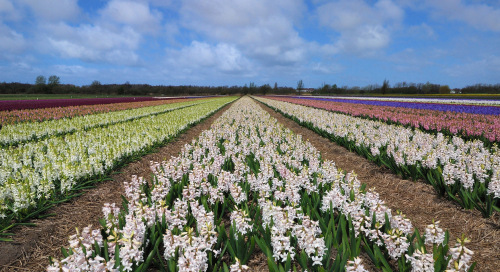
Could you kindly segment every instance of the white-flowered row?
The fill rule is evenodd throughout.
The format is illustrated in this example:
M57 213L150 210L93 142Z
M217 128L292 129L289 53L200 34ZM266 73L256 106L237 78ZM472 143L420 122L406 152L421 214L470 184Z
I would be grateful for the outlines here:
M215 99L209 103L205 103L165 113L105 127L99 127L84 131L80 131L60 137L53 137L40 141L27 143L14 148L0 149L0 218L5 217L8 210L12 209L14 213L35 206L39 199L48 199L56 188L56 181L60 184L58 189L63 193L73 188L80 179L102 174L111 169L122 159L170 138L191 124L200 120L236 98L234 97Z
M300 121L310 123L315 127L337 137L341 137L353 142L359 147L368 148L373 156L379 155L382 149L386 150L387 154L392 157L398 166L412 166L433 169L441 168L442 176L445 184L450 186L458 182L466 189L473 190L476 182L485 184L488 193L495 198L500 198L500 150L497 144L488 149L481 140L466 141L459 137L448 137L440 133L436 135L424 132L418 129L407 128L397 125L390 125L380 121L375 121L334 113L319 109L258 97L254 98L266 104L296 118Z
M364 235L374 242L384 246L392 258L397 259L404 255L410 245L407 237L412 231L412 224L401 214L393 214L375 192L362 193L361 186L354 173L345 176L331 161L321 161L319 153L312 145L279 124L249 98L241 98L213 124L210 130L203 132L197 141L184 147L180 155L162 163L152 163L152 169L155 175L150 196L145 195L140 189L145 180L136 177L126 187L126 193L129 204L125 225L138 230L116 228L119 210L114 205L107 205L104 209L107 230L112 239L107 244L118 245L122 263L127 271L141 264L148 241L139 234L134 242L126 233L143 233L143 225L150 226L165 217L168 227L163 237L164 259L171 260L178 251L178 271L207 271L207 251L217 253L219 249L214 248L213 212L206 210L199 203L200 197L206 197L211 205L224 202L230 197L236 206L230 216L231 222L241 234L246 235L255 231L257 222L272 230L271 245L275 262L284 262L289 254L292 258L302 248L312 260L314 266L320 266L326 250L323 236L317 222L310 219L299 205L304 194L318 193L323 186L330 185L332 189L321 195L323 205L319 212L330 212L330 208L353 219L356 235ZM99 258L91 258L92 248L86 249L87 255L80 253L57 262L48 269L71 268L81 263L94 265L88 269L113 266ZM171 208L165 206L165 201L173 185L182 181L186 175L189 181L182 191L182 197L175 199ZM436 223L427 227L425 240L431 244L443 243L443 232ZM433 259L417 252L407 258L415 268L432 266ZM261 222L251 220L242 208L250 203L261 209ZM346 264L346 271L364 271L358 258ZM460 254L452 259L463 263L470 259L470 255ZM196 228L187 224L189 209L196 220ZM237 271L247 267L236 260L230 270ZM379 227L385 224L386 217L391 228L388 232L382 232ZM171 232L175 229L185 230L177 236ZM292 236L297 242L297 249L291 243ZM216 179L216 185L210 182L210 175ZM75 237L71 241L86 239ZM227 170L229 160L232 166ZM372 224L373 217L378 221ZM86 233L94 233L87 229Z
M180 108L197 104L209 102L209 100L195 100L176 103L125 110L112 112L79 116L72 118L66 118L41 122L26 122L9 125L4 126L0 132L0 145L15 145L23 142L40 139L40 138L69 133L76 131L85 130L96 127L114 124L119 122L123 122L156 114L162 113Z

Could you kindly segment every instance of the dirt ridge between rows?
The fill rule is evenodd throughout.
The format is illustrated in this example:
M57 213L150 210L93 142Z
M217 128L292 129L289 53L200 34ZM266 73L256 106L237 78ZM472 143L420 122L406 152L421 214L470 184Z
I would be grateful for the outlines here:
M406 180L392 173L388 168L379 166L337 144L307 128L300 125L294 121L281 115L262 103L258 102L270 115L297 134L301 134L304 140L308 141L320 151L323 159L334 161L336 166L348 172L354 170L361 182L367 184L368 188L375 187L375 190L393 212L400 210L410 219L413 225L422 233L427 225L431 224L433 219L440 221L440 227L450 232L450 247L454 245L456 240L464 233L472 241L465 246L474 251L473 260L477 262L475 271L497 271L500 266L500 213L495 213L491 218L483 218L478 210L466 210L454 203L438 195L432 186L423 182Z
M177 155L186 144L190 143L199 136L201 132L209 128L215 120L221 116L234 102L225 106L214 114L180 134L165 146L160 148L154 153L148 154L138 161L132 162L119 169L111 176L112 180L97 184L95 188L84 190L85 194L48 210L46 214L55 213L55 216L31 222L38 225L34 227L19 226L9 231L15 234L12 242L0 242L0 272L15 271L45 271L49 263L49 255L58 259L62 259L61 246L68 247L68 237L76 233L76 227L80 230L91 224L95 228L99 228L99 220L102 216L102 208L105 203L116 203L120 208L122 203L121 196L124 192L123 181L129 181L132 175L142 176L147 179L151 178L150 161L163 161Z

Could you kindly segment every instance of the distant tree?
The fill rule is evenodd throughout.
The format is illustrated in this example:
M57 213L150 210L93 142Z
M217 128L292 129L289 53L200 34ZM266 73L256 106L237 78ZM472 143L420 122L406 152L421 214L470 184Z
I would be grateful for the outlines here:
M257 86L256 85L254 82L250 82L249 87L249 92L251 95L255 93L256 91Z
M303 81L302 79L298 81L297 84L297 90L299 93L300 96L301 91L304 87Z
M271 91L271 88L269 84L265 84L260 87L260 92L264 95L265 95Z
M48 84L52 86L55 86L60 84L60 79L59 77L55 75L51 75L48 80Z
M247 84L245 84L242 89L242 94L244 95L248 94L248 88Z
M91 84L92 87L97 87L101 86L101 82L97 80L94 80Z
M278 86L277 82L275 82L273 90L274 88L275 92L278 88Z
M386 79L384 79L383 84L381 88L381 92L382 94L386 94L387 91L389 87L389 81Z
M46 84L46 80L45 76L41 75L37 76L36 79L35 84L38 85L44 85Z
M443 85L439 87L439 93L442 94L450 94L451 90L449 86L447 85Z
M323 85L320 89L320 93L322 94L326 94L330 92L331 88L332 87L328 84L323 83Z

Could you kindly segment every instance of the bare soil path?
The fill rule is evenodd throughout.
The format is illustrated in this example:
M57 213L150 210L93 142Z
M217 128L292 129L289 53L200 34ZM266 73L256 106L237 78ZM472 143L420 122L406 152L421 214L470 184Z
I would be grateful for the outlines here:
M321 136L274 111L261 103L260 106L268 112L281 123L296 133L300 134L320 151L324 159L334 161L338 167L349 172L354 170L360 181L375 189L393 212L400 210L410 219L413 225L423 232L426 226L432 223L433 219L440 221L440 227L450 231L450 243L453 247L456 240L463 233L472 240L466 247L474 251L473 260L477 262L476 271L499 271L500 263L500 214L496 213L490 218L483 218L479 212L474 210L465 210L456 204L437 195L432 186L423 182L406 180L401 178L394 174L387 168L381 167Z
M229 104L202 122L192 127L156 152L145 156L140 160L129 164L122 168L117 170L118 173L111 176L112 180L98 184L95 188L89 189L81 196L50 209L47 213L53 213L57 215L40 220L33 220L37 227L17 227L12 230L14 242L0 242L0 272L15 271L45 271L49 263L49 256L60 259L63 257L59 248L68 246L68 237L76 233L75 228L82 229L91 224L95 228L99 228L99 220L102 216L102 208L105 203L115 203L121 207L124 181L129 181L132 175L142 176L149 179L152 173L150 169L150 161L162 161L178 155L184 145L191 142L204 130L208 129L219 116L233 104Z

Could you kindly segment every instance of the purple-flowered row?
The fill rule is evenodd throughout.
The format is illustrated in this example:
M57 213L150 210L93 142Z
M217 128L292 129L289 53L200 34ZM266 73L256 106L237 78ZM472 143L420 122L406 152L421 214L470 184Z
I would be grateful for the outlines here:
M354 116L368 117L386 122L393 122L407 126L406 125L428 131L447 132L453 135L464 136L470 138L479 138L483 137L491 142L496 142L500 141L500 116L496 115L491 115L451 112L451 111L444 112L436 110L428 110L388 106L364 105L342 102L337 102L329 100L318 100L304 99L281 96L271 97L272 99L314 107L347 114Z
M493 115L500 115L500 107L496 106L471 105L469 104L451 104L437 103L433 102L431 103L423 101L415 102L398 101L378 100L356 99L316 97L304 96L293 96L293 98L312 100L327 101L348 103L365 105L382 106L400 107L407 108L425 110L434 110L446 112L451 111L451 112L464 113L480 114Z

